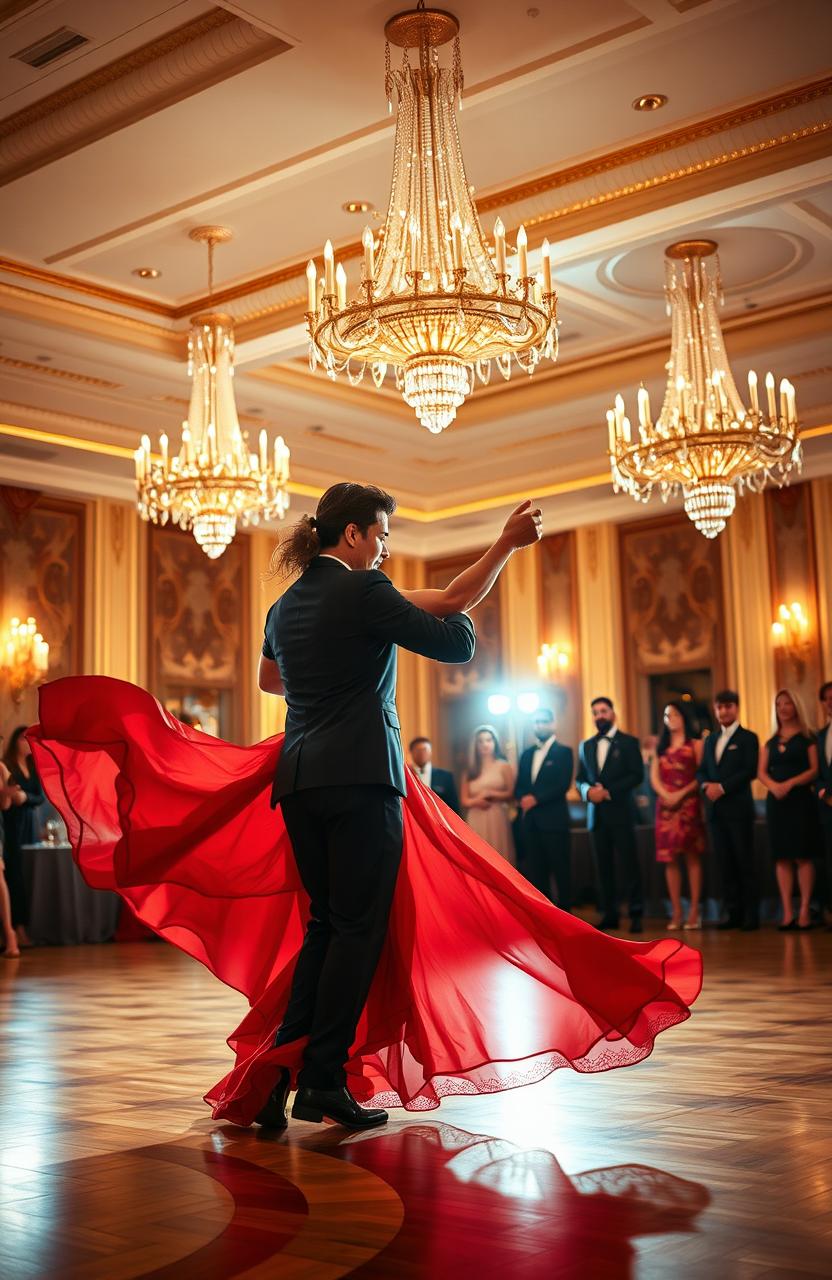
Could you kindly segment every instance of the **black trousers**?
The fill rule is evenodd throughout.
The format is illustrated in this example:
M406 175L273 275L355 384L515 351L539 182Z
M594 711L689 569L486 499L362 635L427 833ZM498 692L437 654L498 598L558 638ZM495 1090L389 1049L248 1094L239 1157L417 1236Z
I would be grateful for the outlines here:
M523 824L522 835L523 860L521 866L522 873L532 885L562 909L569 911L572 906L571 836L570 830L540 831L527 822ZM552 875L556 886L556 897L552 896Z
M619 914L619 899L616 876L616 853L619 861L624 894L627 901L630 919L643 915L643 892L641 872L638 860L635 827L630 823L606 823L600 820L592 829L591 838L596 864L599 889L599 908L603 916L617 919Z
M722 876L724 909L729 922L735 924L757 924L759 920L759 888L756 877L754 842L754 814L728 819L714 814L709 823L713 846Z
M824 855L826 884L825 885L825 906L832 912L832 822L822 819L821 824L821 838Z
M301 879L310 899L310 917L294 974L287 1010L274 1042L276 1046L309 1035L298 1084L327 1090L345 1084L345 1064L386 936L388 922L401 856L403 835L401 797L389 786L320 787L283 796L281 807Z

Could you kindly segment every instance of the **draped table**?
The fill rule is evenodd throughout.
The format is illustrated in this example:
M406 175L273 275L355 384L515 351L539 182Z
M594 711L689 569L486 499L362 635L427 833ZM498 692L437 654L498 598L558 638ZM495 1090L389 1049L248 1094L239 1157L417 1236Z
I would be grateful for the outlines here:
M23 846L23 874L30 905L29 933L34 943L71 945L104 942L113 938L119 918L120 900L118 894L90 888L83 879L74 862L70 845L66 843L54 844L40 842Z

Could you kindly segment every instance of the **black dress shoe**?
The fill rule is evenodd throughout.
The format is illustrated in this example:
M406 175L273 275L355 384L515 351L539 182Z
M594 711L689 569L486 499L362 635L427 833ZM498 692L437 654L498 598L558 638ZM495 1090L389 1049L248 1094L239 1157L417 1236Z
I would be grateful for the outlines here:
M630 934L639 934L643 932L643 924L641 916L631 917L629 928Z
M616 916L604 915L598 922L596 927L601 930L614 929L619 929L619 918Z
M255 1118L255 1122L266 1128L278 1130L287 1128L288 1124L286 1113L286 1106L290 1089L290 1074L287 1068L282 1068L278 1082L273 1089L265 1105Z
M320 1123L325 1117L350 1129L361 1130L379 1126L388 1122L388 1113L381 1109L366 1109L361 1107L352 1096L346 1086L334 1089L320 1089L309 1087L299 1087L291 1112L293 1118Z

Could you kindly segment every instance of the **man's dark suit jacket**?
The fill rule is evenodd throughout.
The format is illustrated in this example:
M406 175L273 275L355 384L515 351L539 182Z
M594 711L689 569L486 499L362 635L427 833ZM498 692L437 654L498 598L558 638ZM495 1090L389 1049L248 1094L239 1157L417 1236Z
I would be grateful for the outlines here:
M535 747L531 746L522 753L519 764L515 793L518 800L525 795L533 795L538 803L524 814L523 822L526 827L544 832L569 830L570 821L566 795L572 781L574 759L572 749L555 741L550 747L542 761L536 779L532 782L531 773Z
M273 806L288 793L319 787L364 784L388 785L406 795L405 770L396 703L397 645L439 661L461 663L471 660L475 647L475 630L468 616L456 614L440 620L409 603L380 570L353 571L330 557L318 556L267 613L263 654L278 663L286 692L287 712L285 737L272 792Z
M815 790L820 802L819 806L821 819L825 825L832 828L832 805L826 803L826 799L832 795L832 763L827 762L825 753L827 725L817 734L818 766L819 771L815 784Z
M705 801L707 820L718 820L737 821L754 817L754 806L751 784L757 775L759 752L759 742L756 734L741 726L731 735L718 764L716 760L716 748L720 735L719 730L710 733L705 741L702 760L697 771L697 779L701 787L708 782L717 782L724 788L725 794L713 803Z
M447 805L458 814L460 814L460 805L456 785L453 775L450 771L432 766L431 771L431 780L430 789Z
M634 790L644 779L644 764L638 739L618 729L611 739L603 769L599 773L597 765L597 735L580 743L576 782L582 798L587 804L587 825L590 830L600 821L607 826L629 825L635 823L637 816L633 795ZM589 788L597 784L603 785L609 792L612 799L596 804L588 800Z

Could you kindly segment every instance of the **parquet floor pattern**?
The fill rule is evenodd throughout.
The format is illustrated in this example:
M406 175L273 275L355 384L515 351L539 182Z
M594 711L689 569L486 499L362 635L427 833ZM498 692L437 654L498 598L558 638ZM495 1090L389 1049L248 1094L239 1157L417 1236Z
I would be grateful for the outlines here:
M832 934L784 935L767 930L755 935L704 933L705 989L690 1021L660 1037L654 1055L638 1067L587 1078L563 1070L535 1086L489 1097L454 1099L427 1115L396 1111L388 1128L352 1137L335 1127L294 1123L277 1137L212 1122L200 1096L230 1065L224 1039L242 1015L242 1000L164 943L41 949L0 964L0 1269L3 1280L229 1280L238 1276L302 1280L392 1280L498 1280L738 1277L747 1280L832 1276L832 1000Z

